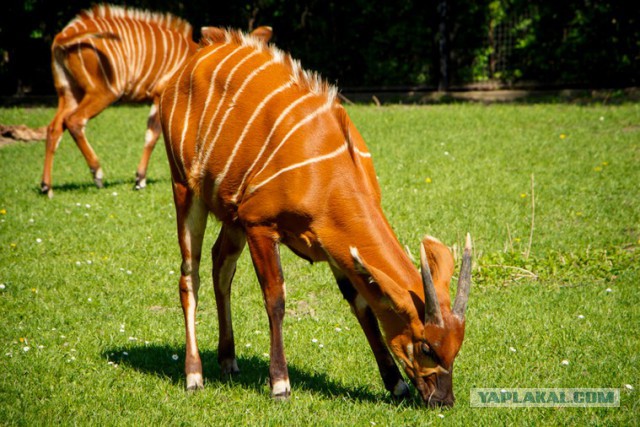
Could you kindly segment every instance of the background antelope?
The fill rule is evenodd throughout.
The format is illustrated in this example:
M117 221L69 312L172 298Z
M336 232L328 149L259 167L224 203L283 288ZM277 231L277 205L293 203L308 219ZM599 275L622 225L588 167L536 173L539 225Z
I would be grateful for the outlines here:
M238 258L247 243L261 287L270 326L270 376L272 397L285 399L291 392L284 350L282 324L285 311L285 284L279 256L279 244L285 244L296 254L310 261L328 261L341 290L362 327L375 356L385 387L396 397L404 397L410 391L394 361L395 356L428 405L453 405L452 378L453 363L462 343L465 325L464 315L470 286L471 242L467 240L454 308L450 307L449 284L455 265L450 251L436 239L426 236L421 245L422 277L398 241L381 210L380 193L369 150L337 98L337 90L312 73L305 71L288 55L250 36L235 31L211 30L207 47L200 49L170 81L160 101L160 114L171 171L182 262L179 286L186 331L186 389L203 388L202 366L197 344L195 326L202 242L209 211L222 222L222 229L212 249L214 285L219 323L219 362L223 373L238 373L230 307L230 289Z
M104 175L97 156L88 142L84 130L87 122L117 100L138 101L153 101L148 120L143 153L136 172L136 190L145 187L148 162L161 130L157 109L160 94L167 81L195 51L198 45L192 40L192 26L185 21L170 14L162 14L108 5L101 5L82 12L74 19L55 37L52 47L52 66L54 82L58 96L58 110L47 130L46 153L41 188L42 193L52 196L52 176L53 159L64 129L68 129L86 160L98 188L102 187ZM260 27L254 32L267 40L272 36L270 27ZM201 32L206 35L208 27L204 27Z

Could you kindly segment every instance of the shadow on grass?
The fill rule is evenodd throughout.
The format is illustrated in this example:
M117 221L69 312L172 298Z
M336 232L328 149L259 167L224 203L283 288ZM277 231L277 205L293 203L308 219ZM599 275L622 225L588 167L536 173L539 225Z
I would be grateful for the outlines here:
M184 361L185 347L178 348L169 346L149 345L142 346L115 347L103 352L102 356L110 361L133 368L143 373L154 375L167 379L177 386L184 387ZM344 398L354 401L377 403L386 403L390 405L398 405L391 397L389 393L384 390L380 381L380 393L375 393L356 387L348 387L333 380L325 373L309 372L294 365L288 364L289 374L293 391L298 390L305 390L319 393L329 398ZM203 372L205 379L205 387L214 387L221 384L236 385L262 393L268 393L266 386L269 368L269 360L254 356L239 356L237 361L241 372L231 378L222 376L217 361L217 351L200 351L203 364ZM417 407L421 405L414 395L402 404ZM176 354L180 357L176 362L171 357ZM375 365L370 367L375 370Z
M92 189L97 189L95 185L91 179L89 179L85 182L80 183L76 182L65 183L58 185L54 183L53 189L54 193L58 192L62 193L69 192L85 192ZM108 188L129 184L133 192L135 184L135 178L130 179L116 179L106 180L103 185L105 186L100 190L107 190ZM161 178L162 179L147 178L146 182L147 186L162 183L166 183L170 181L169 179ZM40 185L33 187L34 192L40 193Z

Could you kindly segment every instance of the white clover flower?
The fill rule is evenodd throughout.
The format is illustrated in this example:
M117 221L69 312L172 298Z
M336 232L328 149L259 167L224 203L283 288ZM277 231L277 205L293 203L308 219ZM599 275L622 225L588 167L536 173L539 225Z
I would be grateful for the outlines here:
M179 357L177 354L173 354L172 357L173 360L176 361L180 358Z
M578 319L583 319L586 317L583 315L578 315L578 317L577 315Z
M629 390L634 390L634 387L630 384L625 384L625 388Z
M514 352L514 353L517 352L517 349L513 347L509 347L509 351Z
M26 346L24 348L23 346L23 351L26 352L28 352L30 349L30 347Z
M317 343L318 341L318 339L314 338L312 340L313 343Z
M569 365L569 361L566 359L565 359L561 361L561 364L565 366Z
M42 239L41 238L37 238L36 241L38 243L42 243Z

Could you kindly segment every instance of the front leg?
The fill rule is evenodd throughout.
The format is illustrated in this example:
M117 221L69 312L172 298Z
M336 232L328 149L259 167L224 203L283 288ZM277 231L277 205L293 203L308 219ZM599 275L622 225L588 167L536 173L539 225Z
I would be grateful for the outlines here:
M207 220L207 211L203 202L197 198L183 184L175 183L173 187L177 216L178 239L182 256L181 275L179 283L180 298L185 322L186 346L185 369L187 390L194 390L203 388L202 365L198 349L196 334L196 312L198 300L198 292L200 284L199 271L202 244Z
M148 117L147 128L145 135L145 143L142 156L136 171L136 183L134 189L139 190L146 187L146 176L149 160L156 144L161 133L161 124L158 109L159 99L155 98Z
M269 320L270 332L270 373L271 396L277 399L287 399L290 394L290 385L287 366L284 351L282 324L285 312L285 288L283 275L281 267L278 246L278 235L272 228L263 226L251 227L246 230L248 243L256 272L262 289L265 306Z
M338 270L332 266L332 270L342 294L349 304L360 325L363 330L375 357L385 387L392 395L395 399L403 399L409 395L409 389L400 372L388 348L384 342L377 320L373 312L362 296L360 295L350 281Z

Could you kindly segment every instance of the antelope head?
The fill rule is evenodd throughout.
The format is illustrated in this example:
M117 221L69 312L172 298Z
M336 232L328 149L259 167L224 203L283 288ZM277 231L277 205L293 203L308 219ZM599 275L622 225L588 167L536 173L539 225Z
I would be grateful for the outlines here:
M454 305L450 307L449 286L454 270L454 259L449 249L435 238L425 237L421 244L421 269L422 289L415 288L408 293L400 287L384 272L363 260L357 250L351 249L357 272L368 278L369 285L379 291L378 319L385 332L385 337L389 347L418 391L424 403L429 406L452 406L454 402L452 385L453 363L462 344L465 327L465 315L471 280L471 237L467 235ZM406 394L406 384L394 391L394 395Z
M424 304L424 326L422 340L407 344L407 360L402 363L405 371L419 392L424 403L430 406L452 406L455 400L452 387L453 363L463 342L465 327L465 315L471 280L471 237L467 234L460 273L453 308L450 307L449 286L454 267L453 258L448 248L434 238L426 237L421 244L420 251L421 274L425 297Z

